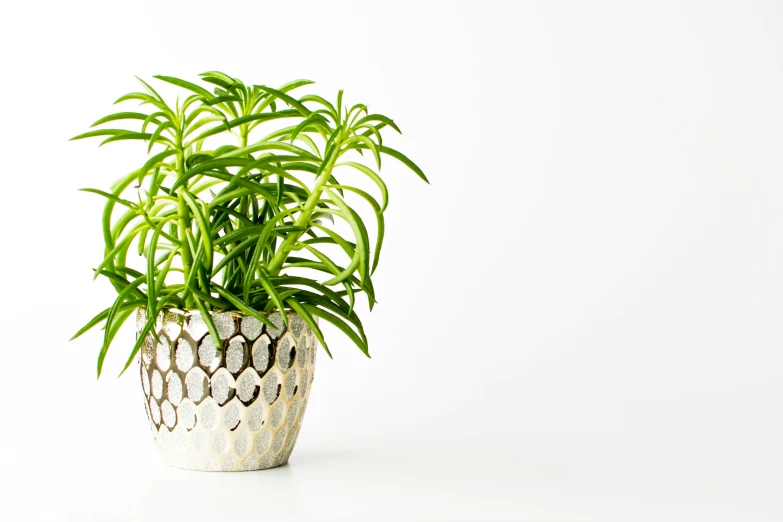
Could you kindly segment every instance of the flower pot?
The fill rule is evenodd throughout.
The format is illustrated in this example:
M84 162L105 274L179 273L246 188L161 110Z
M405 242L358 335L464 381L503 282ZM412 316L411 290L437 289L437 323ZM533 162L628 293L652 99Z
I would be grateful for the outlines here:
M268 327L253 317L233 312L212 313L212 317L223 346L215 346L200 313L196 311L167 310L159 316L155 329L159 342L150 333L141 347L140 370L146 410L159 452L166 463L174 467L207 471L242 471L272 468L286 463L294 447L306 407L313 377L317 341L312 331L297 314L288 312L288 329L278 312L268 316L276 328ZM137 327L140 332L146 322L145 310L138 311Z

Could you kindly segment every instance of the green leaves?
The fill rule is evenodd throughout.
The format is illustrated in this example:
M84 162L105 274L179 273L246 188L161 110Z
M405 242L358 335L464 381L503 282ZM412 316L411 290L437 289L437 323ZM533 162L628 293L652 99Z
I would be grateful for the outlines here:
M142 141L148 156L139 167L113 184L109 190L82 189L106 199L102 222L105 250L94 276L106 278L118 292L113 304L93 317L73 338L97 326L105 330L98 360L99 376L108 350L123 322L140 306L149 313L125 366L126 370L148 335L154 336L157 315L170 307L200 311L215 342L218 336L210 312L234 309L271 325L265 313L275 310L294 310L308 324L331 357L318 322L332 324L369 357L367 338L354 306L356 293L366 293L370 309L376 304L372 276L378 266L385 229L384 213L389 202L388 189L380 174L382 155L394 157L427 182L423 171L405 155L383 144L382 131L387 127L400 132L392 118L370 112L364 104L346 105L341 90L333 102L315 94L295 95L294 91L313 83L299 79L276 88L247 84L226 74L214 70L201 74L198 83L163 75L154 76L167 90L178 89L183 93L171 106L153 86L139 79L144 91L121 96L117 102L138 102L139 110L111 113L92 124L96 128L71 139L102 138L102 144L118 141ZM357 174L372 181L373 193L345 181ZM365 224L364 214L375 217Z
M182 87L191 91L205 98L206 101L214 97L211 93L204 88L190 82L173 77L160 75L155 75L154 78Z

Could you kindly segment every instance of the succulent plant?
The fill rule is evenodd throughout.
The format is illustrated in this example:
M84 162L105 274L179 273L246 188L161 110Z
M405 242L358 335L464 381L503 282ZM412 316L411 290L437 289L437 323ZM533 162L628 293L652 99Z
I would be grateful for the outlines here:
M372 310L375 294L371 277L378 265L384 234L384 212L388 203L387 188L379 173L385 155L400 161L427 182L424 172L405 155L383 144L382 132L399 129L391 118L370 112L365 104L346 105L340 90L334 103L313 93L294 98L293 92L314 82L299 79L276 88L246 84L219 71L200 74L201 85L168 76L154 77L185 91L171 106L148 82L138 79L145 91L126 94L116 102L140 102L138 111L113 113L94 122L96 129L73 138L100 137L104 143L136 139L146 144L147 158L143 165L114 182L108 190L82 189L106 198L102 221L105 255L94 271L95 277L104 276L118 292L114 303L91 319L74 337L101 324L105 332L98 359L99 377L107 351L121 326L139 308L146 308L146 320L124 368L128 368L148 333L155 336L156 317L168 309L199 310L215 342L219 339L210 312L237 310L269 325L268 313L290 309L301 316L329 354L316 317L334 325L369 356L367 337L354 305L357 294L364 293ZM355 175L372 181L379 197L348 181ZM374 218L373 238L362 216L368 209ZM116 128L120 124L137 130Z

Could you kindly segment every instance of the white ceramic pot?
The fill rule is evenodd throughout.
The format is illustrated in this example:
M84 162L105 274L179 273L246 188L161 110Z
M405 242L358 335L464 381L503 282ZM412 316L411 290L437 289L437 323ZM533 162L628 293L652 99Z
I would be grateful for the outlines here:
M174 467L207 471L244 471L270 468L286 464L294 447L308 400L316 357L317 341L311 330L297 314L289 312L287 329L279 312L268 316L276 328L270 328L252 317L233 312L213 313L212 317L223 346L216 347L199 312L170 310L160 315L156 327L159 343L149 334L141 348L140 371L147 413L159 452L166 463ZM140 332L146 320L144 310L140 310L136 320Z

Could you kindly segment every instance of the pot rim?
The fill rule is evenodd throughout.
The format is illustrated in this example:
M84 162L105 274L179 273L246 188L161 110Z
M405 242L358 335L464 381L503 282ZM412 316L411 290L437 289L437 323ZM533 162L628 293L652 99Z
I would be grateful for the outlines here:
M190 315L197 314L201 315L201 311L198 309L184 309L173 307L165 307L160 309L159 313L167 313L165 312L177 313L183 315ZM227 313L245 316L251 316L250 314L237 310L211 310L207 312L211 315ZM276 309L272 312L253 310L260 315L264 315L269 316L280 312L280 310ZM290 313L300 315L296 311L291 308L284 308L283 311ZM141 310L146 312L147 308L146 306L140 306L136 308L137 312Z

